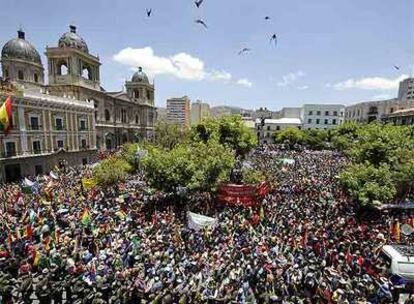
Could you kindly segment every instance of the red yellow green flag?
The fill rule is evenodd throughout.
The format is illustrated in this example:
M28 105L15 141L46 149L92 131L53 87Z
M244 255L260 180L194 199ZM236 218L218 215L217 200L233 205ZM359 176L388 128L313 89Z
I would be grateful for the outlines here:
M9 96L0 108L0 125L2 125L5 134L7 135L9 132L11 128L12 124L12 100L10 96Z
M89 210L86 207L83 212L81 217L81 221L84 226L86 226L90 224L91 218Z

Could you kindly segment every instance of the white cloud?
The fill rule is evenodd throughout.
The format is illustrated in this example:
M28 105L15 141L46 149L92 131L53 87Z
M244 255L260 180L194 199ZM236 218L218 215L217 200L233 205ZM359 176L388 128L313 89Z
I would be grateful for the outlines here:
M217 71L219 70L214 70L208 74L208 77L213 80L223 80L228 81L232 79L232 75L230 73L223 70Z
M300 70L296 72L292 72L287 74L282 77L282 81L281 81L276 84L280 87L285 87L290 85L299 79L305 76L305 73L302 71Z
M299 86L298 89L301 90L305 90L309 89L309 86L307 85L302 85L304 86Z
M246 78L242 78L240 79L235 83L242 86L249 87L249 88L253 86L253 83Z
M229 82L233 79L233 76L228 72L224 70L206 69L204 62L200 59L189 54L182 52L171 56L165 57L156 55L154 51L151 47L137 48L128 47L128 48L123 49L113 56L113 59L117 62L129 66L134 69L139 66L143 67L146 73L153 77L159 75L169 75L180 79L191 80L207 80ZM243 85L251 86L251 82L244 82Z
M371 96L371 100L381 100L390 99L393 97L389 94L378 94L380 95L376 95L372 97Z
M398 88L400 82L408 77L407 75L402 75L393 79L392 78L376 77L371 77L356 79L349 79L332 85L333 88L337 90L355 89L374 90L392 90Z

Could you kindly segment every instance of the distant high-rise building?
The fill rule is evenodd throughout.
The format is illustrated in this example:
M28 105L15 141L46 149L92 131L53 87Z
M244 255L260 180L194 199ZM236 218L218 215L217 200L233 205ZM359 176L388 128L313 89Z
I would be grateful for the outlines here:
M167 100L167 123L173 124L177 124L183 127L189 127L191 120L191 102L189 97L185 96L180 98L171 98Z
M414 78L408 78L400 82L399 88L398 99L401 100L409 100L413 99L414 101Z
M199 99L198 101L192 104L191 107L191 122L192 124L196 124L200 122L203 119L210 116L210 108L209 104L201 102Z

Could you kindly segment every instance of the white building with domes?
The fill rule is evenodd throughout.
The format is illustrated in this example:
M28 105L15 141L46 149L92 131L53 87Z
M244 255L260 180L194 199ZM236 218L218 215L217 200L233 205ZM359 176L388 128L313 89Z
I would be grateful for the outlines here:
M49 171L58 164L79 165L95 161L98 150L112 150L127 142L133 142L141 140L151 140L154 136L154 127L156 120L156 109L154 105L154 86L140 67L125 85L125 89L118 92L107 92L102 86L100 76L100 60L98 56L91 54L85 40L79 35L75 26L71 25L68 32L64 33L59 39L56 46L46 48L48 83L45 83L44 70L39 52L26 38L24 32L19 29L17 37L5 43L1 53L1 66L2 72L0 92L0 103L9 95L13 95L13 129L7 136L0 132L0 181L9 181L16 180L24 176L41 174Z

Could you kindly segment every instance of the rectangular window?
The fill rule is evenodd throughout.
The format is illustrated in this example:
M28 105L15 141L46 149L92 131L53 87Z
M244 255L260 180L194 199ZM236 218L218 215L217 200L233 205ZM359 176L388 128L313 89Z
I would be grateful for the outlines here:
M329 122L329 120L327 119L326 120L325 118L324 123L326 126Z
M64 140L57 140L57 146L60 150L60 148L64 148Z
M32 142L33 152L35 154L40 154L41 152L41 145L40 141L34 141Z
M342 117L344 116L344 112L341 111L340 114L341 118Z
M8 157L15 156L16 154L16 146L15 142L6 142L6 157Z
M280 130L280 126L276 126L276 130Z
M333 119L332 122L333 125L336 125L336 119Z
M86 120L80 120L80 128L79 126L80 131L85 131L86 129Z
M63 130L63 119L61 118L56 118L55 120L56 130Z
M325 116L329 116L329 111L325 111Z
M82 139L81 142L81 147L84 149L88 148L87 147L87 143L86 139Z
M308 124L311 124L312 123L312 119L308 119Z
M313 111L309 111L309 115L313 115Z
M31 130L39 130L40 128L39 121L39 117L35 116L31 116L30 119L30 124Z
M333 116L338 116L338 112L336 111L334 111L333 114Z
M316 124L320 124L320 119L316 119Z
M269 127L268 125L267 130L270 131L271 129L270 125Z

